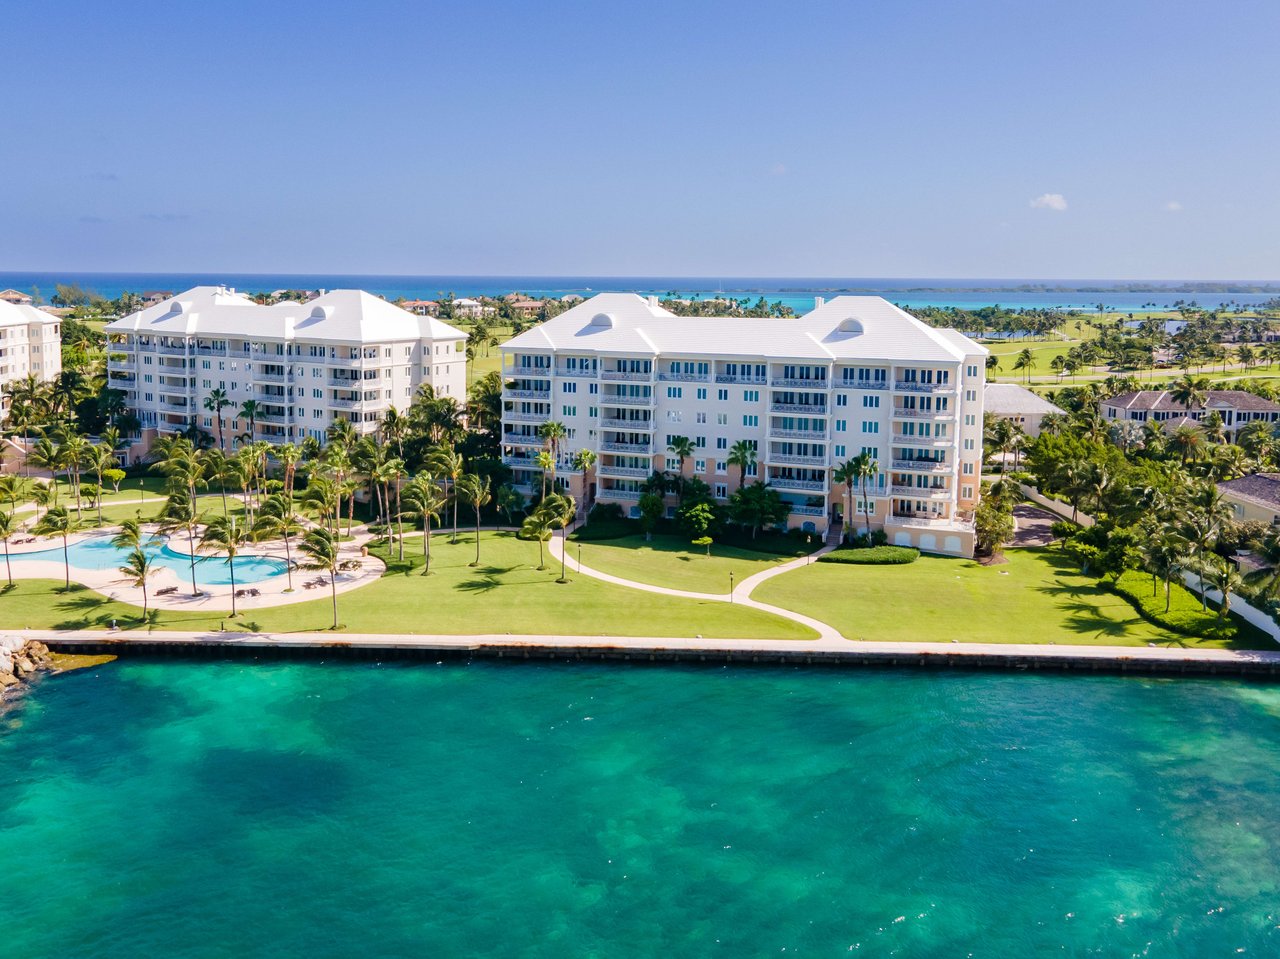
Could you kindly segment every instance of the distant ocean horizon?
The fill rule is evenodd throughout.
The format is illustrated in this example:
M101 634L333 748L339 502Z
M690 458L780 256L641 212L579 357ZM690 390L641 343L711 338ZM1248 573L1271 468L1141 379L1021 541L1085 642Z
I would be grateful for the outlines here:
M1041 279L690 277L649 276L403 275L345 274L145 273L66 271L0 272L0 286L29 292L36 287L47 300L58 283L77 283L86 289L113 300L126 291L139 293L154 290L181 291L198 285L223 285L254 293L282 289L363 289L389 299L433 299L448 293L458 296L498 296L515 291L537 297L617 291L705 298L720 296L780 301L800 313L813 309L815 297L845 294L878 295L902 306L975 308L998 305L1012 308L1094 310L1101 304L1109 311L1131 312L1172 308L1179 302L1208 307L1257 305L1280 296L1280 281L1153 281L1045 280Z

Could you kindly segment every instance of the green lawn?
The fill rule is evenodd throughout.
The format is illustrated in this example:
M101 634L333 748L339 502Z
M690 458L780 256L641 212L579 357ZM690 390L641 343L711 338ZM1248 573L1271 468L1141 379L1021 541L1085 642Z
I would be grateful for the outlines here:
M986 567L969 560L925 556L906 566L853 566L819 563L778 576L756 588L751 598L807 614L831 624L849 638L883 641L940 641L1110 645L1144 645L1148 643L1210 647L1227 645L1220 641L1199 641L1170 634L1141 619L1127 600L1096 585L1096 578L1083 575L1055 550L1008 550L1008 563ZM1276 644L1252 629L1243 629L1236 647L1277 649Z
M703 593L728 593L730 571L736 584L751 575L779 564L787 559L714 543L709 558L703 548L691 546L686 538L670 535L656 535L647 544L642 536L630 536L615 540L581 542L581 559L588 567L617 576L654 585ZM577 557L577 544L570 542L570 557Z
M512 533L482 533L482 567L469 568L475 552L474 534L451 546L446 535L433 537L433 576L421 577L420 541L406 541L407 563L392 562L387 574L376 582L339 596L339 615L346 630L379 633L502 633L525 634L690 636L803 640L817 638L808 628L763 612L729 604L659 596L576 576L567 584L556 584L559 565L537 572L538 544L517 540ZM50 628L102 628L116 618L122 627L136 623L139 608L110 601L83 587L64 594L56 580L24 580L0 596L0 623L13 627ZM225 619L229 628L284 632L328 629L332 619L328 593L306 602L251 612L232 622L224 614L157 611L152 620L157 629L216 630Z

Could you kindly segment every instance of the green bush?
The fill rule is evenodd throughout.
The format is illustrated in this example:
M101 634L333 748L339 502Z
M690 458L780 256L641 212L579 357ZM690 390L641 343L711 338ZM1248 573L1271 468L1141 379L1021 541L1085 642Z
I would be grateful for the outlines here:
M615 503L597 503L588 514L586 523L571 534L571 540L596 541L622 538L640 532L639 524L635 521L625 518L619 505Z
M840 548L819 558L819 562L826 562L863 565L888 565L913 563L920 556L919 550L911 547L880 545L880 546L857 548Z
M1182 635L1223 640L1234 638L1238 631L1237 623L1230 617L1220 618L1212 606L1202 612L1199 598L1175 579L1171 584L1169 612L1165 611L1164 581L1157 580L1154 596L1150 574L1136 570L1127 570L1110 586L1114 591L1128 600L1143 617L1156 625Z

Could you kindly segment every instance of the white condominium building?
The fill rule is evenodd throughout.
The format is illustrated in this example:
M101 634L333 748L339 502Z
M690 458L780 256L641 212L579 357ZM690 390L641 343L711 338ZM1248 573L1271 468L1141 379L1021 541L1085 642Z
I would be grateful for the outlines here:
M23 380L29 375L35 375L41 382L53 381L61 371L60 319L48 313L28 305L18 305L0 299L0 403L0 423L7 417L9 403L8 388L13 382Z
M761 479L777 490L790 507L790 524L820 533L846 513L846 487L833 481L833 469L864 450L875 459L879 471L869 488L871 527L885 530L890 542L953 555L973 555L972 515L979 496L986 349L954 330L931 328L879 297L845 296L818 302L813 311L797 319L684 318L634 294L601 294L504 343L503 457L527 491L538 487L539 426L550 419L563 423L567 431L556 473L586 500L614 501L636 516L641 482L655 470L678 471L680 463L668 450L675 436L689 437L695 449L684 470L708 483L718 499L725 500L739 483L738 469L727 464L730 449L742 439L758 452L745 482ZM574 452L585 447L599 455L588 485L569 465ZM864 523L859 487L851 520Z
M230 288L198 286L107 325L109 385L127 391L127 402L141 420L144 434L181 432L193 425L216 436L216 416L203 405L214 389L224 389L231 404L223 412L226 443L249 430L248 418L239 413L245 401L256 401L256 439L285 443L311 437L324 441L327 428L339 419L349 420L360 433L374 432L389 409L407 410L418 387L429 383L438 394L466 402L466 334L436 318L414 315L364 291L334 290L304 304L289 301L263 306Z

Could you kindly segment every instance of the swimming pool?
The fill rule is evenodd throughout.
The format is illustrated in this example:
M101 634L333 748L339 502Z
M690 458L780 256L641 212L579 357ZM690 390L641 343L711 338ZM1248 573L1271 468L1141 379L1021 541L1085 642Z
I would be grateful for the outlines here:
M87 570L114 571L124 564L130 550L111 545L111 535L90 537L70 546L68 550L69 563L74 567ZM287 572L286 561L271 557L238 555L235 564L235 581L237 585L261 582ZM154 537L142 547L156 566L174 571L182 581L190 582L191 566L189 555L172 549L164 537ZM205 555L196 557L195 576L196 584L208 586L230 585L231 572L226 556ZM58 546L32 553L14 554L14 560L31 560L52 562L62 566L63 550Z

